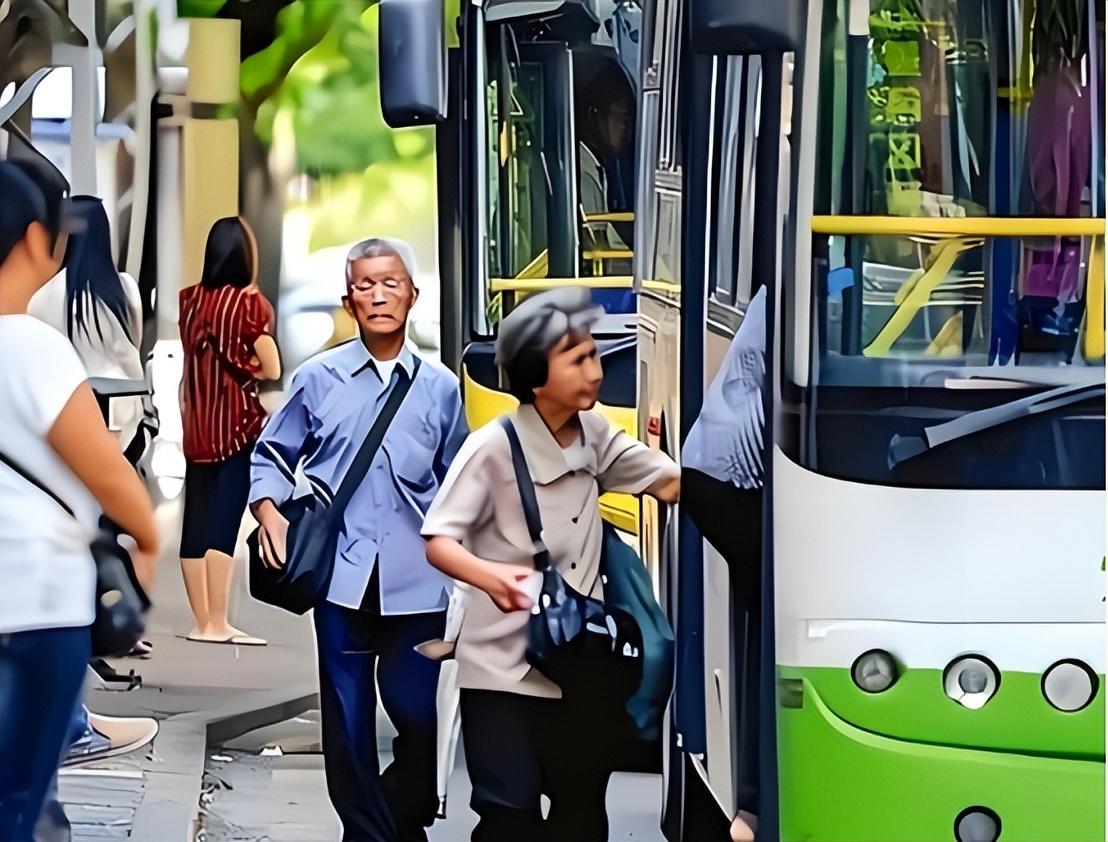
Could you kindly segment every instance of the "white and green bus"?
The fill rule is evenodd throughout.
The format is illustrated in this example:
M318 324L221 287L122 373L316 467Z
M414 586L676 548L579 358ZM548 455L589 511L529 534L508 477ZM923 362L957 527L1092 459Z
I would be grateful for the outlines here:
M497 385L481 349L511 296L568 282L634 291L634 313L616 314L608 349L623 358L634 335L634 365L620 365L612 388L636 388L628 429L676 457L755 292L766 288L767 386L760 518L743 538L762 548L758 558L728 559L698 533L688 512L646 504L629 519L678 635L678 670L665 738L663 831L670 842L721 840L740 807L757 814L759 840L1097 840L1105 838L1104 578L1105 536L1104 317L1104 4L1089 0L488 0L461 4L460 45L443 64L434 38L422 64L403 51L382 95L394 125L442 119L438 149L444 350L450 362L468 367L467 399L494 400ZM585 175L599 172L582 147L580 99L604 62L622 67L634 93L636 165L634 207L585 206ZM435 8L434 0L388 0L383 37L403 26L400 6ZM619 523L621 500L606 513Z

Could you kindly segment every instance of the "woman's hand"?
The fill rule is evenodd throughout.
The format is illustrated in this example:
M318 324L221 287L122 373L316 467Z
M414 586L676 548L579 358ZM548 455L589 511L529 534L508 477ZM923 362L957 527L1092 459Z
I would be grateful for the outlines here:
M534 574L533 570L519 566L485 561L489 568L489 586L484 590L503 613L530 609L533 601L525 585L528 579Z
M147 594L148 598L152 598L156 571L157 559L155 555L135 549L130 554L136 577L143 590Z
M464 582L485 592L490 597L500 610L506 613L531 608L532 600L524 583L535 573L531 568L518 565L500 563L479 558L464 547L458 540L445 536L433 536L427 540L427 558L430 564L451 578Z
M76 388L49 430L45 440L88 489L108 518L134 540L139 553L151 558L147 573L152 582L154 563L160 548L160 540L150 498L137 473L124 457L115 438L107 429L92 390L87 381Z

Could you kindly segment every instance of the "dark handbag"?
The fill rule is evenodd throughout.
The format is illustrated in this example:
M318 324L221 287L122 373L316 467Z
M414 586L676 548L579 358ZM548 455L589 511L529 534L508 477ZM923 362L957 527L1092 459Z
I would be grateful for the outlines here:
M635 619L642 636L643 665L641 682L625 706L631 721L632 730L638 739L650 741L659 738L665 709L673 689L675 653L674 633L667 618L654 596L653 585L646 568L633 548L622 540L612 525L605 521L602 547L601 570L604 580L604 595L606 605L624 610Z
M265 564L259 547L260 527L254 530L247 539L249 559L249 590L254 599L299 615L313 608L329 583L345 509L367 473L389 427L418 372L421 361L416 358L411 379L407 378L402 367L395 367L398 379L329 504L313 494L284 502L278 509L288 522L285 565L277 570Z
M642 677L642 634L633 617L623 609L585 595L570 587L554 567L542 538L542 525L534 487L518 435L510 419L503 416L501 422L509 440L514 471L529 534L534 547L533 564L542 575L542 586L528 622L526 658L529 664L561 688L565 697L583 696L622 705L638 688Z
M118 531L106 517L101 519L98 534L89 547L95 565L97 577L94 621L90 629L93 656L120 657L129 653L140 639L145 627L145 617L151 603L137 579L129 553L118 543ZM5 454L0 453L0 461L52 499L71 517L77 517L71 507L33 475Z

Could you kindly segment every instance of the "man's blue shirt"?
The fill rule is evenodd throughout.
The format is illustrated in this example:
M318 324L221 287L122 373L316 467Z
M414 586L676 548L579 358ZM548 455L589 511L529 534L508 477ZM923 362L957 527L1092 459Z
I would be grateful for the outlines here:
M420 531L423 518L467 432L456 377L443 367L423 362L381 445L366 476L353 495L345 514L327 601L353 609L362 606L373 571L379 564L380 606L383 614L419 613L446 608L451 581L428 564ZM391 385L396 383L400 371L394 370L388 383L383 382L373 358L358 338L311 358L295 372L285 402L268 421L252 455L250 503L269 498L279 506L292 497L303 480L321 498L330 501L383 406ZM415 367L415 355L405 346L397 363L410 377Z

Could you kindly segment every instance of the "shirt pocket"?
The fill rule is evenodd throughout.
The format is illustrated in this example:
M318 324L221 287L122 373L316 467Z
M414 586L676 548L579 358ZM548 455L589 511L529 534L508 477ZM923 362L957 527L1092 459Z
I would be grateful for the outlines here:
M435 431L427 422L420 418L400 419L402 426L391 430L385 445L394 474L399 482L403 483L410 491L420 495L433 492L437 484L434 468L435 457L438 443Z

